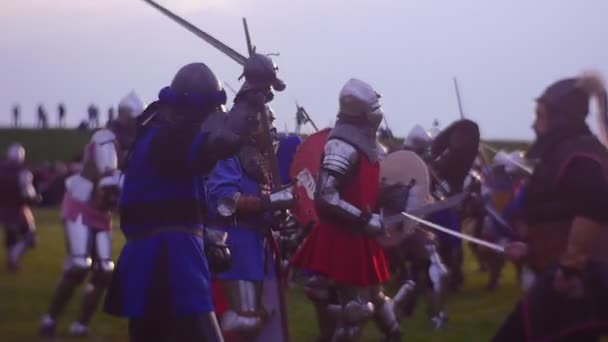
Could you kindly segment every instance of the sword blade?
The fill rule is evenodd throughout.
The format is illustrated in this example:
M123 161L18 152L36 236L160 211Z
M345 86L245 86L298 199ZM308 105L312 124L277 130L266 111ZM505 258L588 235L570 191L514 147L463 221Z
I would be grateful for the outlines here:
M246 37L246 42L249 55L250 56L251 56L255 53L255 49L252 43L250 35L246 18L242 18L244 29Z
M144 1L164 14L185 28L217 49L222 52L229 57L239 64L243 66L247 58L245 57L235 50L226 45L220 41L174 13L157 3L151 0L142 0Z
M490 217L495 220L498 224L508 231L508 232L511 236L513 233L513 229L505 219L496 211L494 207L489 204L484 204L484 208Z
M476 244L486 247L501 253L504 253L504 247L500 246L501 245L491 243L483 240L478 239L468 235L453 231L449 229L425 220L404 212L400 213L407 218L415 221L425 226L444 233Z
M452 208L458 205L466 198L466 194L462 193L450 197L444 200L435 202L412 210L408 213L418 217L428 215L447 209ZM399 214L398 215L394 215L384 218L384 224L387 226L392 226L400 223L407 219Z

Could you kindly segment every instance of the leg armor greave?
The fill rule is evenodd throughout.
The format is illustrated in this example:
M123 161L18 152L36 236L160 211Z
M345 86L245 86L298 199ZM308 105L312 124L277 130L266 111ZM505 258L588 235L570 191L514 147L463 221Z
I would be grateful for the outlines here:
M234 332L251 337L256 335L259 331L267 315L261 306L261 284L257 282L240 280L228 282L228 288L231 298L231 309L222 316L221 323L222 330L226 332Z
M430 264L428 272L429 272L429 277L432 283L433 290L438 293L443 291L445 280L448 274L448 270L443 263L439 254L436 249L435 245L427 245L425 247L428 253Z
M21 258L29 248L33 248L36 244L35 225L28 223L11 225L7 226L7 261L13 270L17 270L19 267Z
M412 281L408 281L402 285L397 293L392 299L385 295L380 287L374 289L372 295L372 300L374 307L374 318L377 326L383 335L382 341L401 341L401 334L399 324L398 314L397 314L407 298L415 289L415 283Z
M111 258L111 234L107 231L99 231L94 234L94 240L93 251L94 260L92 268L92 277L86 287L80 313L76 322L85 327L88 325L98 306L102 298L105 289L109 286L114 268L114 264Z
M327 278L319 275L314 275L308 279L304 287L304 291L313 304L316 312L319 334L317 341L330 341L336 327L336 321L334 316L329 311L329 305L331 304L332 294L332 288Z
M425 246L428 253L430 266L429 264L428 274L431 284L431 290L428 297L429 303L429 312L434 329L440 329L444 325L446 318L444 312L444 305L446 285L448 278L448 272L439 255L434 244Z
M92 265L92 260L90 256L90 246L91 236L89 228L82 223L80 216L76 221L66 220L64 227L67 254L64 266L64 272L54 292L48 314L50 318L55 319L59 315L73 295L74 290L85 278Z
M67 255L64 267L64 277L72 280L76 283L82 282L87 273L90 269L92 265L91 250L92 245L91 241L93 237L90 228L83 224L81 216L79 216L76 221L66 220L65 223L65 236L67 248Z

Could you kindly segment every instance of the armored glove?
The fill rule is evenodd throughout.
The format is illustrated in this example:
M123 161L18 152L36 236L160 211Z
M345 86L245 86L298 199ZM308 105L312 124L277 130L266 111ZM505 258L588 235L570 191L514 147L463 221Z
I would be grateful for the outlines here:
M216 229L206 228L204 235L205 250L210 270L214 274L228 271L230 268L232 259L230 249L226 243L227 233Z
M280 232L296 230L300 225L296 218L287 210L278 210L273 213L272 218L272 230Z
M259 114L264 108L266 102L266 98L264 94L260 92L248 92L247 94L243 94L239 91L234 104L227 116L226 123L227 128L236 135L243 136L248 136L255 132L259 124Z
M363 215L369 217L365 222L363 229L363 234L367 236L374 237L386 233L386 228L380 215L375 213Z
M118 205L120 194L120 182L121 178L119 172L115 172L110 175L103 177L99 182L95 194L95 206L101 210L104 211L114 210Z

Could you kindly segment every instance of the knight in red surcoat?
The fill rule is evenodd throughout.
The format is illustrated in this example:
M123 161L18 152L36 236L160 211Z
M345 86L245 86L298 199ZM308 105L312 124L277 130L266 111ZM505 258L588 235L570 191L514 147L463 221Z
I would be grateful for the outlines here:
M357 79L350 79L340 92L340 107L335 126L331 132L325 145L320 169L316 181L315 205L319 216L319 223L314 227L292 260L294 265L313 274L307 281L305 290L316 309L320 333L319 341L358 341L363 324L373 316L382 331L386 341L400 341L399 325L394 312L393 301L383 293L382 286L390 277L388 262L384 252L375 239L378 235L386 233L381 216L375 212L379 188L379 153L377 149L376 134L383 116L379 100L381 96L369 85Z

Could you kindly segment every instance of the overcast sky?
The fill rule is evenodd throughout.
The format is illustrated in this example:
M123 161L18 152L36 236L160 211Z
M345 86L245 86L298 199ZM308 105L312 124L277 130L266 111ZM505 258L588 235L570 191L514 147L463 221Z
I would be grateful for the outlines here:
M242 53L246 53L241 18L246 15L257 51L281 53L275 60L288 87L286 91L277 95L272 105L278 117L280 129L294 127L295 100L305 107L319 126L327 126L336 115L338 90L351 76L370 82L382 95L385 113L393 131L402 136L417 122L429 128L435 117L444 125L459 117L452 79L458 77L466 116L479 122L484 138L530 138L534 99L549 83L589 68L608 73L607 24L608 0L491 0L176 0L159 0L163 4ZM170 82L177 69L184 64L196 61L206 62L222 80L237 88L240 68L232 61L140 0L2 0L0 6L0 123L8 123L13 103L21 103L23 122L34 124L36 105L44 103L54 125L58 101L67 103L69 125L75 125L85 116L87 107L92 101L100 106L104 120L108 108L133 88L147 102L154 100L159 90Z

